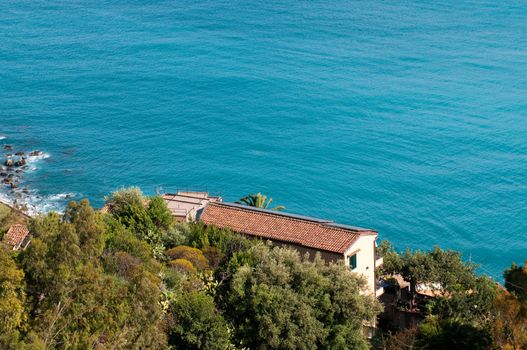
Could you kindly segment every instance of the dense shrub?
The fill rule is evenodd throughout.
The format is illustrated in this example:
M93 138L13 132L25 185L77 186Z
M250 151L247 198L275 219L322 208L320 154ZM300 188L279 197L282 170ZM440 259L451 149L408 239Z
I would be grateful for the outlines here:
M33 225L35 234L28 249L20 253L20 261L25 273L24 281L28 288L27 314L31 315L24 327L24 335L21 340L28 349L40 349L42 344L48 349L84 349L88 348L129 349L166 349L166 334L163 330L163 318L160 302L161 293L160 266L152 257L151 249L147 243L141 241L120 224L105 217L101 220L100 214L94 212L87 202L71 203L62 219L55 213L37 219Z
M511 267L504 272L505 286L509 292L516 294L515 295L524 302L527 302L527 261L524 266L519 266L513 263Z
M227 349L230 343L229 330L225 321L222 316L215 307L214 301L211 297L199 292L184 293L174 300L169 309L169 321L168 328L169 344L181 349L198 350L218 350Z
M170 229L174 224L174 220L167 206L165 201L159 196L152 196L149 201L147 210L150 218L155 226L162 231L166 231Z
M180 259L184 259L190 261L194 267L200 270L207 268L208 264L207 260L200 249L187 246L179 246L170 249L165 252L165 255L171 260Z
M130 187L128 188L122 188L118 190L113 192L110 196L106 196L105 199L107 207L111 213L118 215L121 213L126 211L128 207L140 206L144 206L145 202L144 196L141 190L137 187Z
M169 267L176 269L183 272L192 273L196 273L197 271L196 267L190 261L186 259L179 258L171 261L168 264Z
M24 309L25 294L23 281L24 277L23 271L17 267L9 251L0 246L0 348L5 349L14 349L18 346L19 334L23 327L25 320L26 313Z
M254 349L262 348L285 349L367 349L369 346L362 333L363 323L373 321L380 307L375 298L359 294L365 287L365 281L352 274L342 265L327 265L317 256L313 262L302 260L297 251L281 248L271 248L261 244L253 247L246 253L253 257L244 260L250 264L239 265L227 286L229 292L219 295L219 302L228 319L234 326L234 334L238 344Z
M185 226L179 225L175 225L164 231L162 231L160 238L163 245L166 249L169 249L179 245L184 245L187 240L185 233Z
M218 267L225 257L225 254L215 247L209 246L210 247L206 247L202 248L202 252L203 254L206 258L210 267L214 269Z
M488 329L482 329L468 324L450 320L446 321L440 321L435 319L431 319L420 325L416 340L416 348L426 348L438 350L486 350L491 349L492 343L491 335Z

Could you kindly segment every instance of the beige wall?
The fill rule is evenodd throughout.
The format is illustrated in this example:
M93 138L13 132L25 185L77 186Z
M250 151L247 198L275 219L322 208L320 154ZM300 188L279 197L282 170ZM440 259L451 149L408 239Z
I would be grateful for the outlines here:
M336 262L342 260L343 256L342 254L313 249L293 244L279 242L276 241L272 243L276 246L292 248L298 251L302 257L307 253L309 253L310 260L313 260L316 254L316 253L320 253L322 259L327 262Z
M352 272L360 274L367 278L368 288L368 293L375 295L376 286L375 267L375 243L377 236L375 235L361 235L345 253L344 256L346 265L349 265L349 261L348 257L352 256L353 254L357 254L357 268Z

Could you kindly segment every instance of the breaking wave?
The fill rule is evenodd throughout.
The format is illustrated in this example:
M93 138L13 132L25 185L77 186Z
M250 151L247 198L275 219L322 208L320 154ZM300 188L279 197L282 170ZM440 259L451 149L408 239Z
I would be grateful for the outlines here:
M26 187L26 180L24 175L38 171L38 162L42 160L50 158L50 154L41 152L37 155L26 155L26 167L22 173L17 173L13 170L5 170L9 174L13 174L18 181L16 188L12 188L7 184L0 184L0 201L11 206L16 206L31 216L35 216L42 213L47 213L52 211L63 212L66 203L78 194L72 192L46 195L41 195L38 189L31 189Z

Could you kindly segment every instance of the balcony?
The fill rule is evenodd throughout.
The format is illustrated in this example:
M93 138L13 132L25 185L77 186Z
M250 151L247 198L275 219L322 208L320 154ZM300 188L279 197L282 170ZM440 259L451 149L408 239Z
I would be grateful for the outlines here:
M375 258L375 266L376 268L381 266L382 265L384 261L383 262L383 258L382 256L376 255Z

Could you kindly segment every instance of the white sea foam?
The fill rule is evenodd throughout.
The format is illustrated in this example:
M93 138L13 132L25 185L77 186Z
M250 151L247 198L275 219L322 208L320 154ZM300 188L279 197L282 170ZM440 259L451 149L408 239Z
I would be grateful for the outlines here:
M20 207L26 209L28 215L33 216L40 214L45 214L52 211L63 213L65 207L70 198L76 197L77 193L62 193L44 196L40 196L37 190L32 190L29 195L24 195L16 200L16 204ZM12 195L0 192L0 201L4 202L11 205L15 204L15 200Z
M40 195L37 189L28 190L29 193L24 193L18 192L18 194L2 184L0 184L0 201L10 205L17 205L21 208L25 208L28 215L33 216L43 213L47 213L51 211L63 212L66 204L70 199L77 196L76 193L62 193L43 196ZM31 164L24 173L29 173L39 170L37 165L40 160L49 158L51 154L43 153L37 156L26 155L26 160L28 164ZM18 187L20 188L24 188L24 177L23 175Z
M0 140L3 140L7 138L6 136L0 135Z
M27 161L28 163L33 162L40 160L47 159L51 157L51 155L47 153L42 153L41 155L35 156L31 156L29 155L25 157L27 157Z

